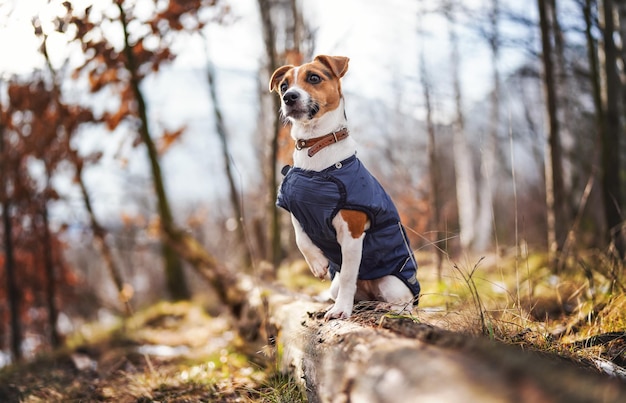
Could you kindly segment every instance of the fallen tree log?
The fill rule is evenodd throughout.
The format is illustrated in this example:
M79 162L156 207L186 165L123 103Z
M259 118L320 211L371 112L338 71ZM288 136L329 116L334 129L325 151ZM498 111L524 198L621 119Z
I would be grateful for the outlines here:
M626 402L626 384L619 380L577 367L563 360L545 357L491 341L445 330L423 323L417 323L411 318L379 314L374 325L361 323L358 312L349 320L324 321L318 313L326 306L307 299L273 293L267 300L267 306L282 369L291 371L296 379L302 379L310 402L515 402Z

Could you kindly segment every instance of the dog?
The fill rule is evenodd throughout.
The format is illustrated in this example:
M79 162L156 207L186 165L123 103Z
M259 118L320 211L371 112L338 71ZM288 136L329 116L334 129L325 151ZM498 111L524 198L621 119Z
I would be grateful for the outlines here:
M270 92L277 92L281 100L280 114L291 124L291 136L294 140L293 167L286 166L283 170L284 178L279 188L276 204L291 213L296 243L314 275L319 278L331 277L330 296L335 303L325 314L325 320L351 317L355 301L372 300L391 304L399 312L417 303L421 287L416 277L417 264L395 206L380 184L367 170L356 156L356 142L349 133L340 79L347 73L349 57L320 55L311 62L298 66L286 65L274 70L269 83Z

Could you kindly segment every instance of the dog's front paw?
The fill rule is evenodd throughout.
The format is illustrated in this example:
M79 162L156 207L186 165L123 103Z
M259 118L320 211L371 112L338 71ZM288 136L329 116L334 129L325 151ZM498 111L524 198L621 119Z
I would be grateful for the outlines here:
M314 276L320 279L324 279L328 272L329 266L329 261L322 254L321 256L317 256L313 258L307 259L310 269Z
M351 316L353 304L341 304L336 302L326 313L324 317L325 320L336 319L347 319Z

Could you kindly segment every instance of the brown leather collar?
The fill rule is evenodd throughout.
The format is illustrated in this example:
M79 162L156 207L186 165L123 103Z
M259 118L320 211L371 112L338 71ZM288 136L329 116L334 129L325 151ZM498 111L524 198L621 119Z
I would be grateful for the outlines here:
M301 150L304 148L309 148L307 153L309 157L311 157L318 152L324 148L330 145L338 142L348 137L349 133L347 128L343 128L339 130L319 137L308 139L299 139L295 141L295 147L297 150Z

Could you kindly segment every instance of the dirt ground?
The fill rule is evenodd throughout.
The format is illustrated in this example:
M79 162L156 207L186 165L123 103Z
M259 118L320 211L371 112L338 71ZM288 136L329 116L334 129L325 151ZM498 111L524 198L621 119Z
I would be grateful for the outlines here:
M224 319L211 317L204 312L201 306L190 303L161 303L129 320L125 327L96 336L87 335L97 340L85 340L75 347L44 355L30 363L4 369L0 374L0 402L140 402L293 402L304 401L298 384L269 368L263 353L247 351Z

